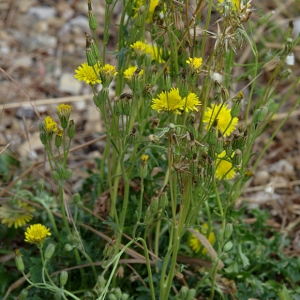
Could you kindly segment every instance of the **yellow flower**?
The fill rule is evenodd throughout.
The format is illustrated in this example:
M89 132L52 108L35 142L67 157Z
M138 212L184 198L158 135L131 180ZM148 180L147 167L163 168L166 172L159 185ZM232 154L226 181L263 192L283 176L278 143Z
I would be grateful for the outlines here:
M220 130L225 137L228 136L235 130L238 123L238 118L234 117L235 118L232 118L230 112L231 110L227 108L227 107L226 103L225 105L219 104L220 105L212 104L210 109L209 107L208 107L205 112L203 120L204 123L209 123L206 125L206 129L209 129L215 122L217 119L217 129Z
M26 203L21 201L22 200L18 200L16 204L16 205L3 204L0 208L0 215L1 223L10 228L10 227L14 226L14 228L17 228L22 226L29 222L33 217L32 213L36 210L35 209Z
M116 67L112 65L108 64L105 64L104 66L100 68L100 76L102 80L103 84L108 86L112 81L118 74L118 72L116 72Z
M100 77L99 79L98 77L99 71L99 67L97 64L92 67L87 64L89 63L84 63L75 70L76 75L74 77L80 81L84 81L88 84L90 84L94 85L97 83L101 83Z
M198 253L200 250L202 246L201 242L199 241L195 235L191 234L189 241L189 247L196 253ZM203 230L203 234L206 236L211 245L213 245L216 239L215 236L214 232L211 229L208 236L208 231L209 227L207 223L202 224L202 227L206 229L207 230ZM206 248L204 246L201 252L202 254L206 254L207 252ZM199 230L197 229L195 230L199 232Z
M199 73L200 71L200 69L202 64L202 60L201 56L200 58L192 58L190 57L187 61L186 59L186 63L189 64L189 68L191 69L192 73Z
M46 134L50 135L56 132L57 130L57 123L49 116L47 116L44 121L44 126Z
M149 158L149 156L147 155L142 155L141 158L141 164L145 166L146 165Z
M161 48L159 52L157 45L156 47L156 45L145 45L147 46L146 51L147 54L151 55L153 61L154 60L155 60L161 63L165 62L164 61L162 58L162 50Z
M45 240L47 236L51 236L50 229L41 224L34 224L27 228L26 232L25 233L25 242L31 243L34 244L38 244L38 245L42 244Z
M231 162L228 161L228 157L227 160L222 158L225 158L226 152L225 150L219 154L216 161L216 176L218 180L227 179L232 179L235 177L236 173L236 171Z
M231 0L232 6L232 10L239 10L239 11L244 7L246 7L243 4L243 0ZM220 12L223 12L225 2L227 1L225 0L218 0L217 10ZM250 7L250 4L245 5L248 7Z
M159 2L159 0L150 0L148 14L147 13L146 23L150 23L152 20L155 9ZM141 6L143 6L145 1L143 0L137 0L136 2L135 0L134 11L135 11L134 18L136 18L138 16Z
M186 112L188 112L190 110L198 111L198 110L196 106L202 105L201 104L198 98L198 97L195 93L189 93L187 97L183 98L183 106Z
M124 74L123 72L125 78L129 81L131 81L134 74L140 77L143 75L144 71L140 69L139 69L135 66L131 67L130 67L124 71ZM138 71L139 71L138 74L136 74L137 72Z
M158 112L163 111L168 111L172 112L176 114L181 114L181 110L182 110L184 106L184 102L179 94L179 89L177 88L173 88L168 92L162 92L158 95L156 99L152 99L152 103L151 108L158 111Z
M61 105L57 106L58 114L60 120L63 128L66 128L68 124L68 122L70 115L72 107L69 105L63 104L59 104Z
M135 52L137 56L141 56L145 54L146 52L147 46L149 46L145 43L140 41L138 41L136 42L130 46Z

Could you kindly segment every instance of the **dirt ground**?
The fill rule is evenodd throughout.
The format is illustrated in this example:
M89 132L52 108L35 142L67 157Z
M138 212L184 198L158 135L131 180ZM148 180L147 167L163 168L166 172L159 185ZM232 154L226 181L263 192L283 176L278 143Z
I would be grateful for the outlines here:
M57 1L53 0L1 0L0 5L0 137L0 154L10 150L21 163L21 168L9 174L9 183L29 167L44 161L44 151L39 139L39 123L45 116L56 114L56 104L67 103L73 106L72 117L76 123L77 131L73 146L79 148L71 154L73 174L73 184L68 187L75 192L81 185L87 174L82 171L83 167L95 168L94 158L100 157L103 144L96 132L104 131L100 117L93 104L90 87L74 79L74 70L85 61L85 31L89 31L88 25L86 0ZM239 203L248 203L249 207L257 207L269 209L271 217L267 222L277 230L285 232L292 241L291 247L285 250L287 255L299 255L300 247L300 125L299 120L300 110L296 110L276 136L241 198ZM255 35L256 40L263 48L264 53L273 53L283 45L283 37L274 38L271 32L277 27L288 28L289 22L294 20L294 35L300 32L300 1L266 1L251 2L256 9L253 14L253 21L258 20L260 16L273 12L274 27L260 26ZM276 129L299 97L299 87L290 96L283 109L270 126L266 133L261 136L254 147L255 152L260 153ZM289 81L279 87L278 96L284 96L296 77L300 76L300 45L294 50L295 64L288 66L293 72ZM117 43L117 24L121 6L117 4L110 32L109 49L109 61L114 64L113 52ZM93 8L97 18L100 22L97 33L101 41L103 26L105 0L93 1ZM252 54L248 46L238 53L240 63L245 63ZM38 177L47 175L43 165L32 170ZM261 82L267 81L269 74L263 74ZM252 218L245 222L255 222Z

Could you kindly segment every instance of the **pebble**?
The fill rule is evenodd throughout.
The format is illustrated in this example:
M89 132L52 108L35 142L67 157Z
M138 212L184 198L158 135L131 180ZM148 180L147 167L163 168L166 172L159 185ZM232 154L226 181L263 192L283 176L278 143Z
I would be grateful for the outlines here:
M59 89L60 91L69 93L73 95L78 95L81 89L82 85L75 77L74 79L74 73L63 73L60 79L59 85Z
M29 14L37 16L39 20L47 20L47 19L55 17L57 13L56 9L53 7L42 6L38 6L36 7L30 7L28 11Z
M32 119L35 115L35 114L34 110L30 107L19 107L16 111L16 117L20 118L21 120L24 116L24 118L29 119L27 118Z
M261 171L256 172L254 176L253 183L255 185L264 185L268 183L269 181L270 175L268 171L263 170Z
M45 48L56 48L57 44L57 37L44 34L35 34L34 36L30 38L28 46L30 52L38 49ZM49 50L51 49L47 49Z

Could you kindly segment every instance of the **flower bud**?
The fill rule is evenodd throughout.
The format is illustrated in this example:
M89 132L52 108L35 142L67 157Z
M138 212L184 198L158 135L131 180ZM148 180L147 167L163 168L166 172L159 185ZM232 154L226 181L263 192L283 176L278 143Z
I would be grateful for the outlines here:
M20 300L26 300L27 299L28 291L24 289L23 289L20 294L18 298Z
M227 240L231 237L233 230L233 225L231 223L227 223L225 229L224 236L225 240Z
M207 143L212 146L216 145L217 141L217 128L213 126L209 131L208 134Z
M168 206L168 199L167 192L162 192L159 197L158 203L158 207L159 209L163 209Z
M76 204L81 200L81 197L79 193L75 193L72 197L73 202Z
M119 299L120 297L121 299L122 293L120 288L115 288L114 292L115 296Z
M235 102L233 104L233 106L230 112L232 117L233 118L238 116L239 115L242 104L241 100L239 98L235 98L231 101Z
M40 133L40 139L43 145L46 145L47 141L47 134L43 131L41 132Z
M186 286L182 286L179 292L179 294L182 299L186 299L187 295L189 291L189 290Z
M253 121L255 124L258 123L262 122L264 120L268 113L268 109L267 107L263 107L259 109L258 109L254 112Z
M234 155L232 159L232 164L235 166L239 166L241 164L242 160L242 151L240 149L236 149Z
M224 149L223 146L224 143L222 137L218 137L216 143L215 148L215 152L218 154L222 153Z
M113 294L109 294L108 296L108 300L118 300L118 298Z
M59 291L55 293L54 296L54 300L61 300L62 298L62 293L63 292Z
M97 64L97 60L94 56L92 51L91 48L86 48L86 56L88 65L92 67Z
M88 0L88 14L89 26L91 30L95 31L97 29L98 25L94 14L92 10L91 2L92 1Z
M46 249L45 252L45 258L46 260L50 260L53 255L55 251L55 247L56 248L54 244L49 244Z
M68 252L73 250L74 248L75 247L70 244L65 244L64 248L66 252L67 251Z
M140 178L146 178L147 174L147 168L148 164L147 163L149 156L147 155L142 155L141 160L141 162L139 172Z
M286 69L279 74L279 79L282 80L286 79L287 78L291 75L292 71L291 69Z
M58 128L55 138L55 145L58 149L60 147L62 143L62 139L64 138L62 138L63 132L63 130L59 129Z
M73 138L75 134L75 130L76 128L73 120L70 120L68 130L68 136L71 140Z
M150 210L152 214L153 214L157 213L158 209L158 197L154 197L151 199L150 206Z
M63 287L66 283L68 279L68 272L63 270L60 274L60 285Z
M226 140L225 142L224 140L224 150L226 151L226 155L229 157L231 157L232 153L232 144L230 140Z
M64 170L63 179L66 180L70 179L70 178L72 175L73 171L71 169L67 168Z
M25 268L22 257L21 255L16 255L15 257L15 261L17 268L20 272L24 272Z
M194 297L196 293L195 289L190 289L187 294L186 299L187 300L192 300Z
M223 250L225 252L227 252L231 250L233 246L233 243L230 241L229 241L224 245Z
M93 55L96 60L99 60L100 56L100 52L98 47L94 41L95 40L91 39L91 43L90 44L91 50Z
M285 48L283 52L283 55L281 56L286 56L290 54L293 46L293 40L290 38L289 37L286 41Z
M100 288L104 288L106 283L106 282L105 278L101 275L102 276L98 276L97 282L96 285Z
M61 179L61 178L60 174L56 171L54 171L56 170L52 171L51 176L52 174L52 178L56 181L60 181Z
M216 241L220 243L222 241L223 241L224 232L223 229L219 228L220 229L216 230Z

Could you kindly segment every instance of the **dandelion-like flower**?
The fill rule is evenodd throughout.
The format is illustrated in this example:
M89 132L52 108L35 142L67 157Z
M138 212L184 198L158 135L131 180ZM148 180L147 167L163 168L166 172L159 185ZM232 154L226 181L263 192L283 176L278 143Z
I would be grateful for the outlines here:
M196 106L202 105L201 104L198 97L195 93L190 93L187 95L188 96L183 98L183 107L187 113L189 110L194 111L198 111L198 110Z
M216 176L218 180L227 179L232 179L235 177L236 173L236 171L231 162L225 159L222 159L225 157L226 153L225 149L224 151L219 154L216 161Z
M189 247L196 253L198 253L203 245L201 243L195 235L191 234L189 241ZM208 237L206 233L206 236L210 244L213 245L216 239L215 236L214 232L211 230ZM206 230L207 234L208 232L209 227L207 223L202 224L202 225ZM206 248L204 247L201 252L202 254L206 254L207 252ZM199 230L197 229L195 230L199 232Z
M159 2L159 0L150 0L148 14L146 19L146 23L150 23L152 20L155 9L157 6ZM134 6L135 6L134 10L135 10L134 18L136 18L138 15L140 9L144 4L144 0L136 0Z
M208 107L205 112L203 120L204 123L208 123L206 126L207 131L215 122L217 119L217 129L220 130L225 137L228 136L235 130L238 123L238 118L236 117L232 118L230 109L228 109L226 104L222 105L222 104L217 105L212 103L211 108Z
M115 66L109 64L105 64L104 66L100 68L100 76L102 80L104 86L105 85L109 85L112 81L118 74L118 73Z
M136 42L130 46L135 52L137 56L141 56L145 54L146 53L147 45L146 43L139 41Z
M40 245L44 242L47 237L47 236L51 236L50 229L45 226L41 224L34 224L27 228L26 232L25 233L25 242Z
M200 71L200 69L202 64L202 60L201 56L200 58L192 58L190 57L187 61L186 59L186 63L189 64L189 67L193 74L194 73L199 73Z
M141 158L141 163L142 165L146 165L149 158L149 156L147 155L142 155Z
M98 78L99 71L99 67L96 63L93 67L88 65L87 61L86 63L81 64L75 71L76 75L74 76L77 80L81 81L85 81L88 84L94 85L97 83L101 83L101 81L99 77Z
M51 135L57 131L57 123L49 116L47 116L44 121L44 128L47 135Z
M154 60L155 60L159 62L159 63L163 63L165 61L162 58L162 49L160 49L160 52L157 46L155 45L147 45L146 51L146 55L147 54L151 55L153 61Z
M129 81L131 81L133 76L134 75L135 75L139 77L141 77L143 75L144 71L140 69L139 70L137 66L132 66L134 67L130 67L124 71L124 74L123 72L125 78ZM138 70L138 74L137 72Z
M232 6L232 10L239 11L240 11L245 7L243 3L243 0L231 0ZM222 12L224 8L224 3L225 5L226 0L218 0L218 2L219 2L217 6L218 11ZM248 1L247 5L246 5L248 9L250 6L250 2L252 1Z
M10 228L10 227L14 226L14 228L17 228L22 226L29 222L33 218L33 214L32 214L35 210L34 208L26 203L21 201L22 200L18 200L15 205L11 205L4 203L0 208L0 215L1 223Z
M176 114L181 114L181 110L182 110L184 106L184 102L179 94L179 89L177 88L173 88L168 92L161 92L157 97L159 98L152 99L152 103L151 108L158 111L158 112L163 111L168 111L172 112Z
M63 104L59 104L61 105L57 106L58 114L62 127L65 128L67 127L72 107L69 105Z

